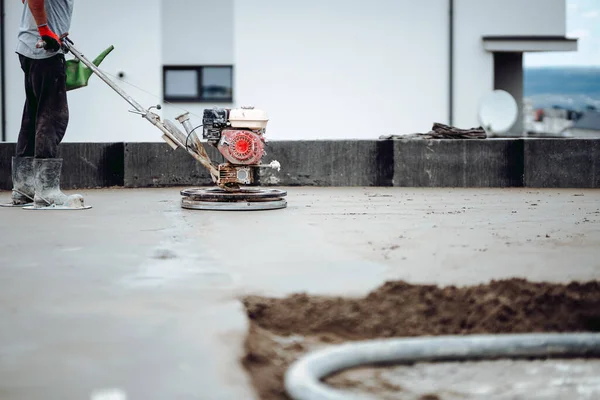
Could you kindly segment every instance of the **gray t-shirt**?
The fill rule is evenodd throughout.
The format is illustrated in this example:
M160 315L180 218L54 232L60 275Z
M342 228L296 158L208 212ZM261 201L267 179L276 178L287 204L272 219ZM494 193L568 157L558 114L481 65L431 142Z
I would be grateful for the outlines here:
M52 52L42 49L36 48L36 44L41 38L38 32L37 25L28 5L28 1L25 1L19 29L18 42L16 52L24 56L34 59L42 59L54 56L58 52ZM74 0L45 0L45 9L49 28L60 37L63 34L69 32L73 8ZM58 53L63 53L60 49Z

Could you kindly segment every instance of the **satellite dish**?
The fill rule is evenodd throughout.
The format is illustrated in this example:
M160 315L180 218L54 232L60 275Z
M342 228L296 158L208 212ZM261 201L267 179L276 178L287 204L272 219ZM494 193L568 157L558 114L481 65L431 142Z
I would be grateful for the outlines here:
M481 125L488 135L507 133L517 121L518 111L518 106L516 101L508 92L501 90L494 90L483 98L480 104L478 116Z

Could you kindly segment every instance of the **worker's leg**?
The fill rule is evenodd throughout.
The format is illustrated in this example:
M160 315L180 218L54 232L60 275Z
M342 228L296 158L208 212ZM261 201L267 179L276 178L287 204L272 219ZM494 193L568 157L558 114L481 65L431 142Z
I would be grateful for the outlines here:
M20 65L24 73L24 83L26 98L23 110L22 121L17 143L16 157L33 157L35 150L36 120L37 110L37 100L35 95L33 89L30 73L31 62L32 60L19 54Z
M29 74L31 60L23 56L19 55L20 64L24 74L24 85L26 98L23 110L22 121L17 144L16 156L12 158L12 180L13 184L12 195L12 202L8 205L17 206L22 206L32 202L34 197L34 182L33 159L35 148L35 131L37 108L37 102L33 90L30 73Z
M84 208L84 201L82 195L74 195L68 196L60 190L60 180L62 169L62 159L57 158L58 154L58 147L65 134L69 119L66 88L66 63L63 55L58 55L45 59L31 61L30 74L33 90L37 103L35 146L35 158L33 164L35 174L34 181L34 204L36 208L58 207L73 209Z
M33 93L37 102L37 110L35 122L35 158L56 158L58 154L58 147L64 136L68 125L69 117L66 88L66 66L63 54L40 60L30 60L31 65L29 70Z

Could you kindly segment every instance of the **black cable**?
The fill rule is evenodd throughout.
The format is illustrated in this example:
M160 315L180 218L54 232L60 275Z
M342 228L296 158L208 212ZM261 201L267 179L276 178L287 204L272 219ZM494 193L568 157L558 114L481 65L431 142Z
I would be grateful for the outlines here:
M203 126L204 125L199 125L191 130L189 134L188 134L186 138L186 141L185 145L187 151L188 149L188 145L189 137L193 134L195 130ZM216 167L218 165L214 162L211 162L212 165Z
M189 133L186 138L185 147L187 151L188 149L188 142L190 137L194 132L197 129L203 126L204 125L200 125L192 129Z

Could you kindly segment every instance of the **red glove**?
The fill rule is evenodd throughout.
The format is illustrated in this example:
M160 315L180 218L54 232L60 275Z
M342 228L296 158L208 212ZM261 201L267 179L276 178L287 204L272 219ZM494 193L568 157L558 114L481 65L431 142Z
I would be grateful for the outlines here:
M47 24L43 24L45 25L38 26L38 31L42 39L45 43L44 48L45 50L55 52L59 50L61 46L60 40L58 36L49 28Z

